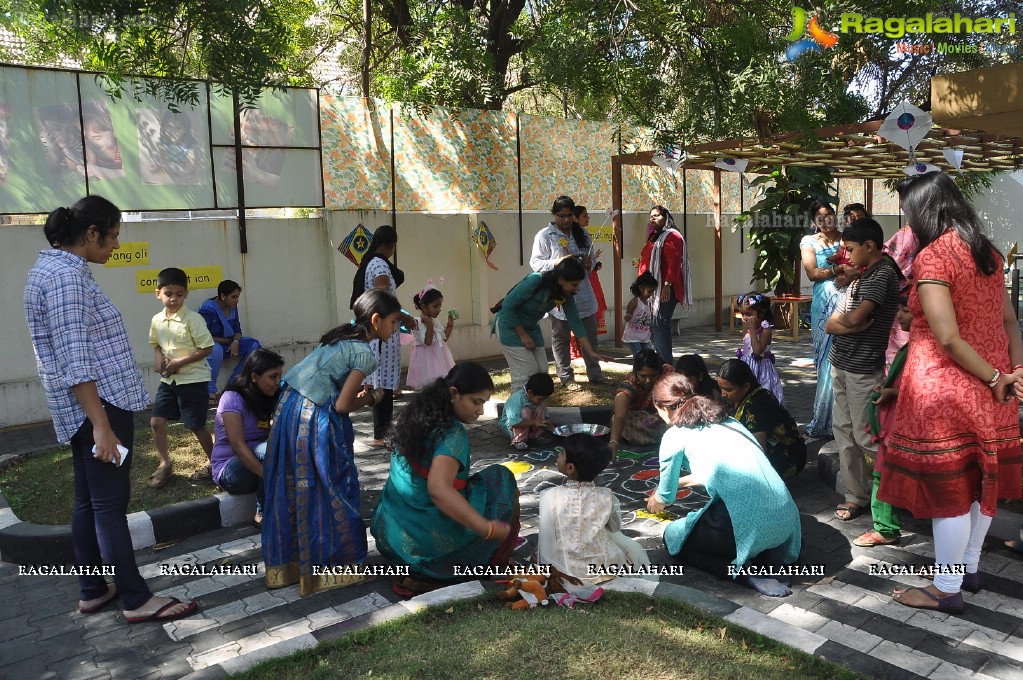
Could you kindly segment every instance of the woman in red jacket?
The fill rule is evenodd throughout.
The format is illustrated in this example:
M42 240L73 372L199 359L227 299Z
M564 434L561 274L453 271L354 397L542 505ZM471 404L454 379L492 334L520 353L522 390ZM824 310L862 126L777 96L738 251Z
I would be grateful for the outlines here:
M673 364L671 330L670 322L678 301L688 305L692 304L688 267L688 260L684 239L677 229L669 211L661 205L655 205L650 211L647 242L642 249L638 271L639 276L649 271L658 282L658 293L651 297L650 308L654 318L652 326L652 342L663 363Z

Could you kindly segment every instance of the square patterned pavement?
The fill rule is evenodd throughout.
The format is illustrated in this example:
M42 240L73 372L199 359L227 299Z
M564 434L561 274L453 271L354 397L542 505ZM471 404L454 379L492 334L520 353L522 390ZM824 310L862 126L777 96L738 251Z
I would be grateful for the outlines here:
M18 576L15 565L0 564L0 589L7 605L0 610L0 676L14 678L140 678L221 677L266 658L284 655L355 628L406 612L384 579L299 599L296 587L270 591L263 587L260 534L245 526L200 534L162 551L142 550L137 555L144 574L157 593L200 599L203 609L191 618L166 624L126 625L116 608L89 617L75 613L76 581L72 577ZM817 477L816 454L822 442L815 441L807 468L789 485L803 520L804 564L823 566L824 576L796 578L792 596L775 600L694 570L681 576L663 577L658 590L675 588L689 600L734 621L875 678L1023 678L1023 562L991 541L980 563L986 588L976 595L966 594L967 613L959 617L905 608L889 601L892 587L925 583L915 577L872 574L878 565L922 565L934 559L928 523L908 520L902 545L868 550L853 547L850 540L870 527L866 517L845 524L832 517L839 495ZM515 470L521 496L523 546L516 553L524 559L535 545L538 492L564 480L557 471L553 446L515 452L494 419L484 419L469 428L474 470L500 462ZM646 493L656 485L656 451L646 446L620 460L597 479L615 490L622 503L624 531L645 545L654 564L672 564L662 544L663 522L636 514L645 507ZM809 338L799 343L774 343L777 365L785 383L787 406L802 426L808 420L815 387ZM365 446L372 436L368 413L356 416L357 456L367 524L388 474L389 453ZM739 346L739 335L687 329L676 339L675 354L699 352L713 370ZM181 565L250 565L253 574L197 577L183 574ZM706 500L698 489L667 509L679 517ZM383 563L370 538L370 563Z

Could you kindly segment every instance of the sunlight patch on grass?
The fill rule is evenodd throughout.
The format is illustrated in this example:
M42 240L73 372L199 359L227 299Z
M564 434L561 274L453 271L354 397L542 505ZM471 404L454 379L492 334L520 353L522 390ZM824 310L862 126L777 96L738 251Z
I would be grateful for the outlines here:
M51 525L70 524L74 498L73 474L70 447L62 446L51 450L32 454L0 472L0 490L15 513L22 521ZM131 497L127 513L136 512L169 505L181 501L207 497L217 493L217 489L211 480L195 481L188 479L188 475L208 462L205 455L194 434L180 424L170 423L169 428L169 450L175 473L161 489L151 489L147 483L159 461L149 428L137 430L134 450L125 465L131 465Z
M610 592L597 605L568 609L549 606L529 611L506 610L493 594L433 609L377 626L289 657L266 662L237 677L264 680L293 677L315 680L339 678L501 678L531 680L537 678L588 679L709 679L713 678L770 679L812 678L843 680L863 677L827 661L790 648L678 602L627 593Z

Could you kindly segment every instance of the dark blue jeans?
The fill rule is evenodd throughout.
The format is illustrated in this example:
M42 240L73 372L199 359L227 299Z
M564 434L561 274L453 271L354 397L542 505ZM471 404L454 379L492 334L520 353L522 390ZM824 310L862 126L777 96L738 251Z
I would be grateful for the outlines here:
M264 497L265 497L263 479L252 472L234 455L222 469L218 483L224 490L231 494L246 494L255 491L257 499L257 512L262 512Z
M103 401L103 405L114 433L130 453L121 466L96 460L91 453L94 443L92 422L86 419L70 441L74 474L75 500L72 521L72 538L77 566L101 567L105 563L113 566L115 571L113 579L125 610L136 610L153 597L137 567L126 516L130 495L130 471L133 461L134 422L132 413ZM81 600L93 600L106 594L108 586L104 576L79 576Z
M664 363L674 365L672 350L671 319L677 304L677 300L672 289L668 302L660 302L658 312L652 323L651 332L651 339L654 347Z
M229 350L229 346L215 343L212 352L207 359L211 372L211 378L208 388L209 395L213 395L217 393L218 378L220 370ZM239 354L237 363L231 375L230 381L237 377L244 365L246 358L262 345L256 339L244 336L239 343Z

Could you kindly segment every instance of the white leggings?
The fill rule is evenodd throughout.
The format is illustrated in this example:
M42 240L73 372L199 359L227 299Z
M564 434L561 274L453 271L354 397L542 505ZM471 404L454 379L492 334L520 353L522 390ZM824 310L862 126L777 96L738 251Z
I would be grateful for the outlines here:
M934 538L935 564L943 569L936 574L933 585L942 592L952 593L960 591L963 577L961 573L951 573L958 565L965 564L966 573L976 573L979 568L979 561L984 540L993 518L981 514L979 503L973 502L969 513L956 517L932 519L932 529Z

